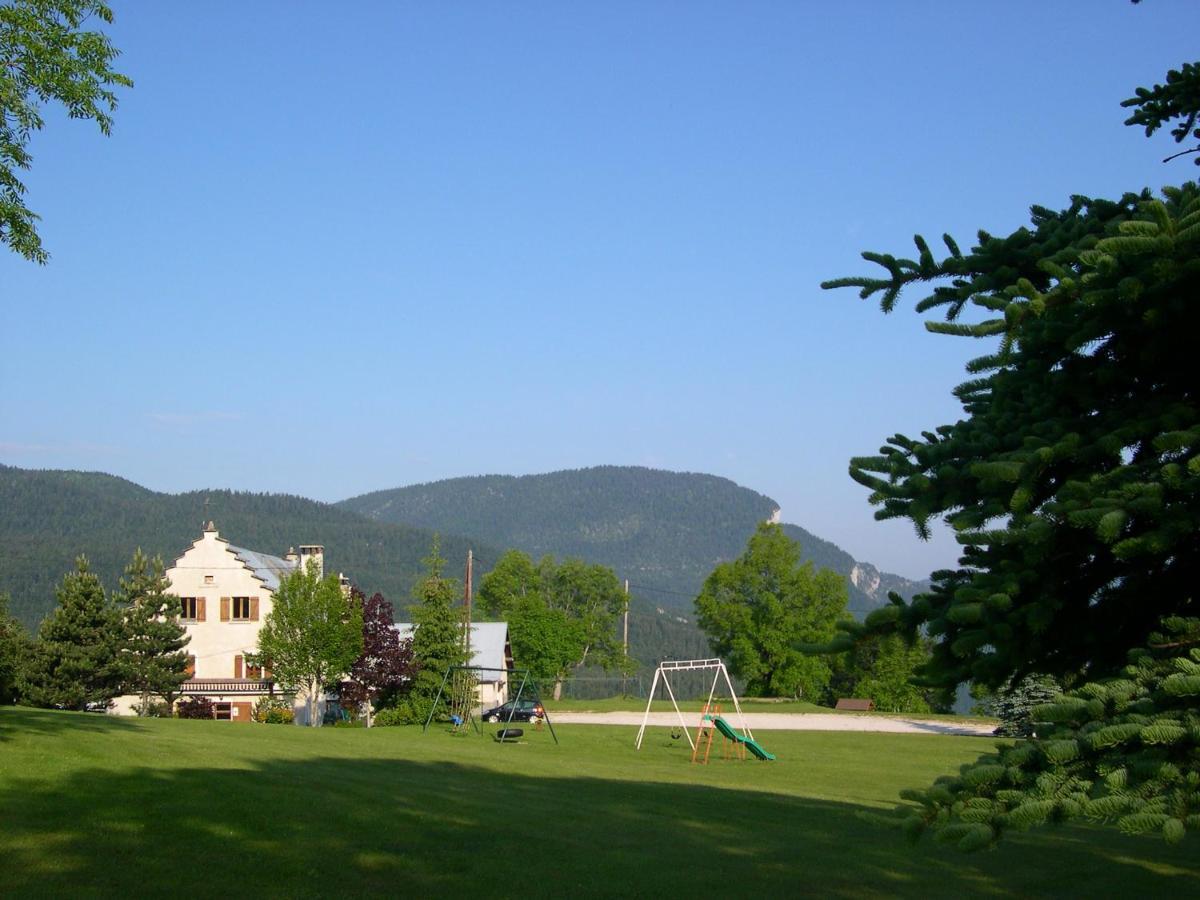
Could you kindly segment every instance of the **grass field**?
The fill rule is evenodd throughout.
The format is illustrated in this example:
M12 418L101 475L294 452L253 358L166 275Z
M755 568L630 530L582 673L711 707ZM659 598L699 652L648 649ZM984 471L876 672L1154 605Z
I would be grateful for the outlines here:
M651 729L642 752L633 750L634 727L561 726L559 747L542 731L520 745L497 745L486 738L407 728L315 729L192 721L119 719L95 715L2 708L0 717L0 895L332 896L378 892L441 896L936 896L1183 896L1200 894L1200 864L1194 843L1169 848L1156 841L1082 827L1018 835L996 850L967 857L928 841L911 847L877 817L891 808L901 787L923 785L989 747L988 739L927 735L773 732L765 743L780 759L775 763L715 761L706 767L689 765L686 743L672 742L666 729Z
M646 705L646 698L622 697L611 697L598 699L578 699L564 698L556 701L542 698L551 716L557 711L566 712L600 712L627 711L644 712ZM812 714L864 715L859 712L837 710L804 701L751 698L738 698L744 712ZM870 714L922 719L970 722L997 722L986 717L939 713L891 713L884 711L877 711ZM705 704L705 700L678 700L679 709L686 712L700 712ZM671 712L673 708L670 700L654 700L651 711L662 712ZM733 710L732 701L726 698L720 701L722 710L726 712Z

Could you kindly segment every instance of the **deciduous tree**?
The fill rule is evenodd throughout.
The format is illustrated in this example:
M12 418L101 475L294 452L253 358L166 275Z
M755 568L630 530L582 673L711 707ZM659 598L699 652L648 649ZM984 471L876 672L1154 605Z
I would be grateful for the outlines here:
M42 106L51 102L61 103L71 119L93 119L103 134L109 134L117 104L116 87L132 87L132 80L110 68L119 52L102 32L83 29L91 17L110 24L114 19L109 4L97 0L8 0L0 6L0 241L34 262L45 263L48 257L35 226L38 216L25 205L25 186L16 173L30 168L32 157L28 149L31 135L43 127Z
M8 704L16 702L18 698L18 679L26 664L30 650L30 640L21 623L9 614L9 596L0 592L0 704Z
M837 620L846 615L848 592L844 577L828 569L815 570L810 563L801 564L800 547L776 524L761 522L740 558L717 566L706 581L695 603L701 629L707 634L714 650L726 660L732 672L746 681L747 695L799 697L815 700L823 696L831 676L831 667L824 657L799 650L797 645L818 643L832 639Z
M411 638L401 638L395 628L393 605L377 592L368 599L355 587L352 592L352 601L362 608L362 653L351 667L348 680L342 683L340 691L341 700L365 705L367 727L371 727L373 711L381 702L385 702L410 683L415 671Z
M305 569L296 571L282 579L272 598L272 607L259 633L257 653L252 656L254 663L270 667L275 681L288 689L303 693L306 699L309 725L315 727L321 724L319 701L321 693L343 677L363 652L362 611L343 594L338 577L331 575L321 578L314 562L310 561Z

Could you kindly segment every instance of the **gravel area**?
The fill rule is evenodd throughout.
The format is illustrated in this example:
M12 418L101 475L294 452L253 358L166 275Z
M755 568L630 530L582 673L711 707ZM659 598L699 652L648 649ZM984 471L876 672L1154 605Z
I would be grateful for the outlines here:
M942 734L959 735L990 736L995 726L984 723L962 722L865 714L861 715L782 713L756 713L744 714L744 724L752 730L799 730ZM551 713L553 724L641 725L643 713L623 712L573 712ZM670 726L679 724L679 719L674 712L652 712L647 723L653 726ZM735 711L721 714L734 728L740 728L741 720ZM683 712L683 722L690 728L698 724L698 713Z

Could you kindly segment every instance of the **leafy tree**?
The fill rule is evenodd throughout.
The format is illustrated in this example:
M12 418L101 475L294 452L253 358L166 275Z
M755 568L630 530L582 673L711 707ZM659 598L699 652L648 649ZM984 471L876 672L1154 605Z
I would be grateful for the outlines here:
M310 561L306 569L295 571L283 579L273 595L271 612L266 616L259 634L257 652L251 656L253 663L270 667L276 681L287 688L303 692L307 702L309 724L315 728L322 723L317 702L321 692L348 672L363 651L362 610L344 597L338 577L331 575L320 579L316 565Z
M24 204L25 186L16 173L30 168L32 157L27 148L32 134L44 127L41 106L54 100L62 104L71 118L94 120L103 134L109 135L117 102L115 86L132 87L132 80L110 68L119 52L102 32L81 30L92 15L106 23L114 21L110 7L100 0L10 0L0 7L0 207L0 240L28 259L44 265L48 257L35 226L38 216Z
M387 701L410 683L415 670L411 639L401 639L394 626L394 608L379 592L368 599L355 587L352 591L352 599L362 610L362 654L351 667L348 680L342 683L340 691L341 700L366 706L367 727L371 727L373 708Z
M828 568L815 571L811 563L800 564L801 550L776 523L760 523L742 555L736 560L716 566L695 602L701 628L708 634L714 650L728 661L731 672L746 680L746 693L752 696L794 696L815 699L823 696L832 674L826 658L796 649L798 644L815 644L833 638L836 621L846 614L847 590L844 578Z
M419 603L413 610L414 631L411 650L414 664L418 667L410 694L415 709L427 712L435 699L447 668L467 663L463 634L463 621L461 611L455 608L460 589L457 580L444 578L442 574L446 562L440 555L440 538L435 534L429 556L425 558L426 574L414 587L414 597Z
M187 677L187 655L182 649L191 641L179 619L181 609L178 597L168 593L169 587L161 557L149 558L138 548L119 583L119 589L114 599L122 609L122 645L119 660L125 691L140 695L139 715L148 715L155 695L170 705Z
M20 686L21 693L29 703L39 706L83 710L92 705L107 704L120 692L121 675L118 657L120 646L120 624L118 612L107 600L99 578L91 571L86 557L80 556L76 563L76 570L65 575L57 593L59 605L41 626Z
M871 634L926 631L938 641L922 679L947 688L969 679L994 688L1032 673L1059 675L1083 684L1066 704L1074 710L1054 737L1020 744L999 764L985 759L952 784L918 796L926 811L915 828L931 823L967 849L987 844L1009 827L1085 814L1108 818L1120 803L1104 800L1108 775L1124 767L1120 820L1133 829L1140 814L1156 817L1168 839L1200 824L1176 786L1200 783L1195 693L1170 694L1166 676L1143 656L1164 628L1195 615L1200 556L1200 414L1191 354L1200 314L1193 300L1200 288L1200 188L1190 183L1164 189L1161 201L1146 191L1113 201L1075 197L1065 211L1033 207L1032 225L1000 239L983 231L968 254L945 235L949 255L939 261L919 235L916 260L864 253L886 270L886 277L838 279L824 287L859 286L864 299L881 292L883 309L890 312L906 285L932 283L918 311L945 310L945 320L926 323L930 332L996 341L995 350L967 364L971 379L956 389L964 418L915 439L896 434L877 456L852 459L851 476L871 489L877 518L908 517L923 536L932 518L945 517L964 546L958 569L935 572L932 590L906 603L898 597L859 626L849 623L839 647ZM1159 88L1126 102L1141 109L1130 121L1150 130L1181 117L1185 135L1200 109L1200 68L1192 64L1169 77L1170 91ZM1186 641L1175 640L1174 675L1187 668ZM1117 745L1142 767L1135 773L1108 752ZM961 320L967 309L982 313L977 321Z
M554 699L560 699L563 683L572 671L591 663L607 670L622 669L625 662L616 635L616 621L625 608L626 594L612 569L572 558L557 564L549 555L535 565L528 555L516 550L509 550L483 580L479 593L480 604L491 614L508 620L514 658L520 666L529 668L537 679L554 682Z
M851 652L832 660L833 675L830 684L829 699L835 700L840 697L872 698L877 709L894 712L923 713L948 709L950 705L941 693L913 684L915 671L930 658L929 641L924 638L910 644L898 635L876 635L863 640Z
M9 599L7 594L0 593L0 704L7 704L16 702L19 696L18 689L18 679L26 663L30 650L30 641L21 623L9 614Z

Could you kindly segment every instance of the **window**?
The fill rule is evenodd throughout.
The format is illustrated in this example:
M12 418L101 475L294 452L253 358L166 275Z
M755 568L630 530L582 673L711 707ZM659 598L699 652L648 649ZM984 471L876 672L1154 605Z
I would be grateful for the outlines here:
M181 618L187 620L193 620L197 619L197 610L198 606L196 597L181 597Z
M247 597L232 597L232 618L235 620L251 620L251 598Z
M204 584L209 585L214 584L214 575L204 575Z
M261 680L262 676L262 667L248 663L245 665L245 678L252 680Z
M218 720L230 721L232 718L232 708L231 703L216 703L214 706L214 717Z

